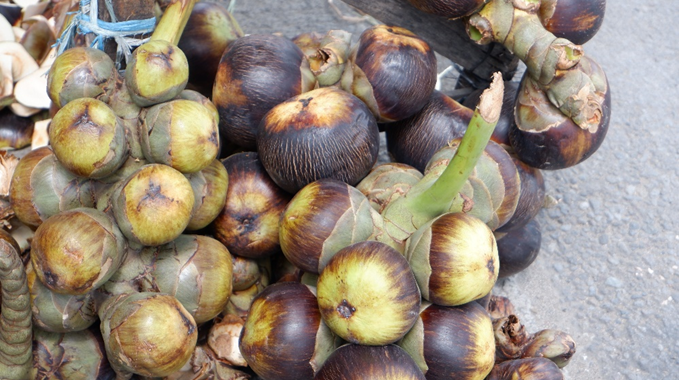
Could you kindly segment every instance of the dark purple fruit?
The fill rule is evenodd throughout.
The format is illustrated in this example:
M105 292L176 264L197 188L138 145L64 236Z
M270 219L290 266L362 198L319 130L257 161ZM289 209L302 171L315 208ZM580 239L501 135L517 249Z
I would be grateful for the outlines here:
M538 14L542 23L548 31L552 32L555 36L567 39L575 44L582 45L591 39L599 30L603 22L605 12L606 0L541 0L540 5L540 9Z
M372 87L375 100L379 109L380 122L388 122L401 120L410 116L422 109L429 99L431 94L435 87L437 75L436 58L429 44L410 31L400 27L384 25L379 25L366 29L361 35L355 57L355 63L364 73Z
M611 114L611 99L610 88L604 72L598 64L587 56L583 56L578 64L583 72L590 76L595 86L595 95L602 98L601 112L594 114L587 128L582 128L553 105L537 83L528 75L523 76L516 102L516 126L510 129L509 136L511 145L519 159L529 165L540 169L555 170L570 167L579 163L590 157L602 144L607 133Z
M470 15L474 12L479 9L485 4L486 0L408 0L412 5L422 11L448 18L454 19Z
M243 32L235 19L222 4L214 2L200 1L195 4L177 46L185 53L189 66L189 85L207 97L211 96L214 83L220 59L228 44L234 40L243 36Z
M330 87L326 87L310 91L282 102L270 110L262 120L257 137L257 148L261 162L275 183L288 192L294 193L311 182L323 179L336 179L355 186L366 175L377 161L379 149L379 132L375 118L366 105L358 98L345 91Z
M439 91L434 90L428 101L422 109L413 115L405 119L391 123L385 129L388 150L395 161L412 166L422 172L433 155L441 148L454 139L462 137L473 114L473 110L462 105Z
M268 286L253 300L244 326L240 336L239 347L242 354L251 369L264 380L298 380L311 379L334 349L334 336L323 323L314 291L307 286L296 282L283 282Z
M518 171L520 179L520 184L519 199L514 213L510 219L502 226L495 231L499 232L508 232L522 227L535 217L542 208L544 204L546 194L544 178L540 169L531 167L514 157L512 157Z
M533 263L539 253L541 244L541 236L540 225L535 219L524 226L518 229L513 230L505 234L497 240L498 254L500 261L500 268L498 276L500 278L511 276L525 269Z
M418 320L415 325L399 344L410 354L429 380L457 379L472 380L482 380L491 370L495 361L495 342L492 323L489 314L475 301L464 305L453 307L446 307L433 304L423 307Z
M291 196L272 181L262 165L257 152L241 152L228 157L221 161L228 174L229 184L226 193L226 203L212 224L216 238L224 244L232 254L249 258L261 258L270 256L280 251L279 236L279 219Z
M309 68L308 61L300 49L289 39L273 35L249 35L238 39L229 44L221 57L212 92L212 99L219 112L219 125L220 133L225 143L230 143L249 150L255 150L257 130L260 121L269 110L283 101L312 89L315 83L315 79Z
M336 349L316 375L313 380L362 380L366 379L383 380L391 379L406 380L425 380L424 376L411 357L402 349L396 345L376 346L367 346L352 344L347 344Z

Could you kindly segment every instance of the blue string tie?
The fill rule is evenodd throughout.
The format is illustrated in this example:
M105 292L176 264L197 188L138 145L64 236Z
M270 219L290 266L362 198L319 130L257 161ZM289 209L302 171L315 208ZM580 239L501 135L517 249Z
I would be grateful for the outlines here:
M103 21L98 19L98 1L80 0L79 12L70 12L75 15L53 46L57 48L57 56L75 45L75 38L77 34L95 34L91 46L100 50L104 50L104 42L108 39L113 39L117 42L116 64L120 70L123 61L129 62L134 48L148 41L149 38L138 39L130 36L142 35L153 32L156 24L156 17L140 20L117 21L111 0L105 0L105 4L112 21Z

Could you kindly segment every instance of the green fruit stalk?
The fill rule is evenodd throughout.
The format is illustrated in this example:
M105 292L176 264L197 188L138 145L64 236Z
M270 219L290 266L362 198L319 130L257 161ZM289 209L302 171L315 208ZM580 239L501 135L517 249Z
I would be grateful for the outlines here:
M456 212L463 210L469 214L479 218L493 230L502 226L510 220L516 209L520 196L520 175L510 155L498 144L491 140L486 146L460 192L460 196L456 197L449 211ZM454 139L447 145L437 151L431 158L424 172L428 177L435 176L446 168L459 146L461 139Z
M383 213L385 231L393 241L395 245L403 247L407 238L421 226L432 219L449 211L463 186L474 169L488 142L500 115L504 87L500 73L495 73L490 87L482 95L459 147L451 161L439 176L425 176L422 180L412 187L408 193L390 203Z
M22 380L27 378L32 366L32 324L30 298L25 269L18 253L12 244L5 240L0 240L0 285L2 292L0 315L0 374L10 380Z
M493 41L501 43L526 64L528 73L543 89L552 104L584 130L596 131L604 114L603 106L604 98L597 90L596 82L578 64L584 53L581 47L563 38L558 38L544 28L538 16L541 1L529 0L491 0L478 12L469 17L467 28L469 36L478 43L483 44Z

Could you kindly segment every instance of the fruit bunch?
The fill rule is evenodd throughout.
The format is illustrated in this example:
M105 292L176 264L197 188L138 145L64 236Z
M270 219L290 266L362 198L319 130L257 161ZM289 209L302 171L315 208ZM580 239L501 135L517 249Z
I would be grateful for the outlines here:
M11 378L65 378L270 379L448 378L501 380L518 374L558 380L576 347L568 335L551 329L528 335L506 301L490 296L497 279L524 270L538 255L540 235L534 219L546 196L540 166L521 158L509 128L495 127L514 119L515 107L501 107L519 98L497 73L471 109L436 91L436 58L428 43L407 29L392 25L376 25L362 33L355 44L349 32L306 33L291 39L276 35L244 35L228 11L217 4L177 0L159 3L163 15L149 40L134 50L122 73L107 54L92 47L74 46L56 58L47 78L47 93L54 106L48 146L29 152L20 160L12 177L9 199L15 217L35 232L22 264L19 247L11 236L0 240L0 273L4 295L0 329L14 328L0 347L12 357L0 367ZM536 88L563 102L558 113L584 130L606 130L609 109L564 96L559 78L573 76L561 65L553 82L545 81L548 69L540 68ZM510 12L493 8L498 0L466 8L475 31L485 24L477 20ZM576 65L580 79L589 78L598 97L603 73L584 57ZM392 162L377 165L381 134L385 134ZM198 48L205 41L214 48ZM531 40L531 28L522 38Z
M186 88L189 70L186 56L176 45L194 4L186 1L169 4L150 39L135 50L123 73L117 70L114 60L101 50L82 46L70 48L56 58L48 74L46 91L55 109L49 129L49 146L30 151L19 161L11 181L9 200L16 218L36 231L31 240L27 278L33 326L54 334L82 333L79 339L94 343L82 334L98 321L101 345L96 354L73 342L84 357L76 361L92 363L102 379L114 373L122 379L136 374L151 377L172 375L188 361L197 342L197 325L214 318L224 308L231 292L232 260L229 252L218 240L195 233L209 224L224 206L228 181L226 169L218 160L220 145L216 110L208 98ZM78 367L50 364L58 352L48 349L55 336L45 336L45 350L35 350L32 376L47 377L56 372L71 379ZM87 379L92 373L79 374Z

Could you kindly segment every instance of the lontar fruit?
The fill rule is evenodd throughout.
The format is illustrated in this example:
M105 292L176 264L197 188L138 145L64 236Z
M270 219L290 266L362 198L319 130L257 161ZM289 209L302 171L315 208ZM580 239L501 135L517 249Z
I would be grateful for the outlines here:
M190 358L195 348L197 340L197 326L193 318L176 298L163 293L144 292L118 296L99 312L101 323L100 327L105 344L107 356L119 378L130 378L131 372L147 377L164 377L178 371Z
M119 168L127 158L128 152L124 128L121 121L115 114L111 108L103 102L92 98L82 98L71 101L56 113L50 125L49 132L49 139L55 155L63 166L73 173L79 176L93 178L102 178L111 174Z
M310 379L334 349L334 336L322 321L315 295L311 287L297 282L283 282L270 285L254 299L240 337L239 348L251 368L261 377L266 380L289 380Z
M320 274L317 283L318 304L324 320L333 331L346 341L366 345L384 345L396 342L406 334L417 320L421 297L415 278L406 260L399 252L383 243L372 241L367 241L351 245L337 252Z
M353 344L345 344L333 352L324 365L314 378L316 380L357 380L372 379L425 380L424 376L412 359L406 352L396 345L376 346L368 346Z
M398 344L410 354L429 380L449 379L472 380L482 380L492 370L495 360L495 341L491 319L486 310L476 302L471 302L467 304L455 307L448 307L431 304L423 305L420 317L415 325Z
M275 106L262 119L257 137L257 148L262 163L274 182L290 193L294 193L306 185L317 180L329 178L340 180L353 186L366 176L377 160L379 149L379 131L376 120L366 105L358 98L342 90L328 87L318 89L301 94Z
M116 221L124 235L130 240L136 243L148 246L155 246L167 243L178 237L188 225L191 218L195 199L190 182L182 173L166 165L160 164L149 164L142 167L131 175L118 187L113 195L113 209Z
M118 268L123 260L126 247L125 239L112 219L102 212L92 208L79 208L62 212L49 218L38 227L31 244L31 260L40 281L51 290L57 293L79 295L84 294L104 284Z
M405 254L417 279L423 298L440 305L449 306L461 305L483 297L491 291L498 277L499 261L497 246L493 232L479 219L464 213L447 213L425 224L408 239Z

